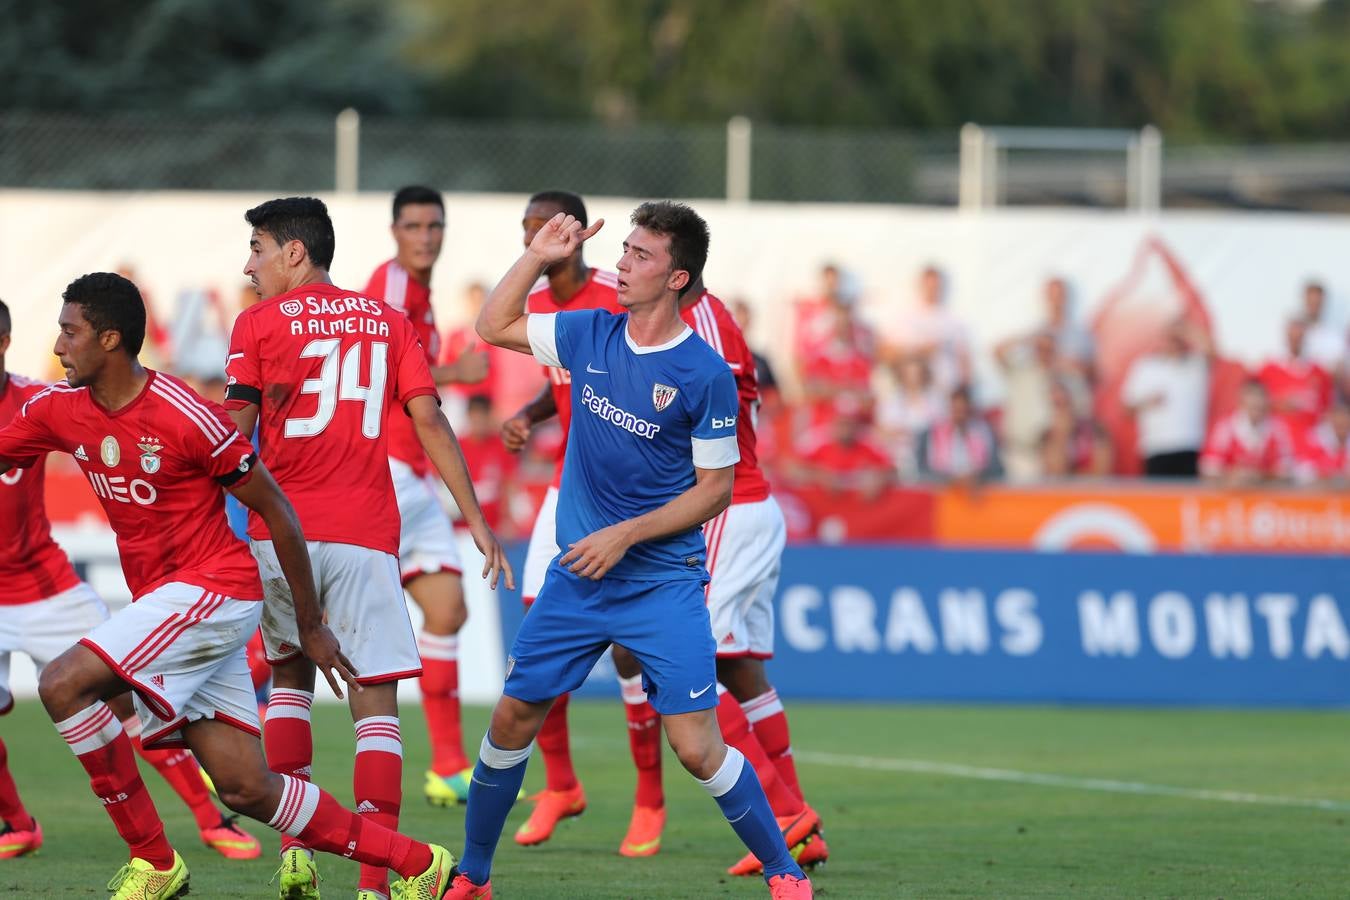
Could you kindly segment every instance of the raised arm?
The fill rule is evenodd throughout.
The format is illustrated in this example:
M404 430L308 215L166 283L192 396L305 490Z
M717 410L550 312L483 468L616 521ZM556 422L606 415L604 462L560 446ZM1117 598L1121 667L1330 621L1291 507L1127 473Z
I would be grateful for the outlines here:
M528 319L525 308L525 302L530 289L549 266L570 256L580 244L594 235L605 223L600 218L587 229L574 217L560 212L540 229L522 255L512 266L487 298L476 322L477 333L487 343L524 353L531 353L526 324Z

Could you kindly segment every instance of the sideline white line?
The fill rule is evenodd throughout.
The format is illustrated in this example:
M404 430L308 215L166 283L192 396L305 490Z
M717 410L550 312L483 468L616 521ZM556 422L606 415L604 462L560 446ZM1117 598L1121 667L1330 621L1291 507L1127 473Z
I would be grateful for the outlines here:
M971 766L926 760L873 757L793 750L794 759L808 763L866 770L930 774L961 778L1125 794L1172 797L1197 800L1336 811L1350 811L1350 801L1259 794L1236 791L1189 788L1139 782L1080 777Z

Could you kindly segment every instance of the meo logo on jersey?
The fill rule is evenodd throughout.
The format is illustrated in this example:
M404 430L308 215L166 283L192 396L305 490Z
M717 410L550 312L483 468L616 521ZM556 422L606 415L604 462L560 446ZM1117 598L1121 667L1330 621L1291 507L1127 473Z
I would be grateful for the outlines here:
M654 407L657 412L662 412L671 404L678 392L677 388L667 385L656 383L653 387L653 392L652 396Z

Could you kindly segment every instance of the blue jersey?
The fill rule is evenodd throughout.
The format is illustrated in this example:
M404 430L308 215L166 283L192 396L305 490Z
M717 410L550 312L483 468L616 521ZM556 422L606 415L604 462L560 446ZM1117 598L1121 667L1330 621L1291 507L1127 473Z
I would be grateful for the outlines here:
M695 467L713 469L733 466L739 459L736 437L738 397L734 378L726 362L690 329L661 347L639 347L627 334L628 317L593 309L529 316L528 331L533 354L543 363L570 371L572 415L557 508L557 543L561 549L600 529L660 508L695 485ZM633 546L609 573L612 578L641 581L708 578L705 563L706 549L700 525L684 532Z

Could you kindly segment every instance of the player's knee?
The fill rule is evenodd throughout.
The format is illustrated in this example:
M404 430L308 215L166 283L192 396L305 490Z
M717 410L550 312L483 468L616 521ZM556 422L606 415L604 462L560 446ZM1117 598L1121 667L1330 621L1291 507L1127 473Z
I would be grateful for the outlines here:
M38 694L45 707L54 717L65 718L78 711L79 700L82 693L77 667L73 665L64 657L59 657L44 667L38 682Z
M213 779L220 801L232 811L264 822L268 821L275 811L276 803L272 801L275 788L267 774L253 775L232 772L222 775L213 775Z
M724 747L716 742L684 739L671 741L672 749L686 770L695 777L706 780L715 774L725 752Z

